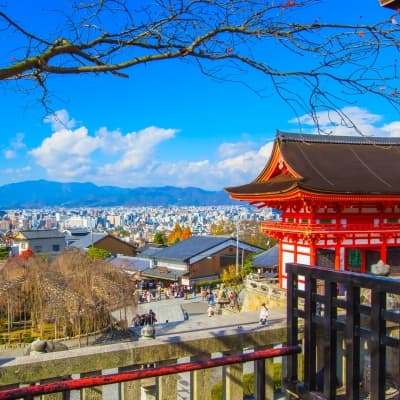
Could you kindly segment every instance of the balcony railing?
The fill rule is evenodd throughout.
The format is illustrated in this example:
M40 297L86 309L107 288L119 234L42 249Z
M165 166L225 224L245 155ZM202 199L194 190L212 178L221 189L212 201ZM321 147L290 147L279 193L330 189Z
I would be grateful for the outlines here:
M276 365L272 357L281 356L300 350L297 346L286 347L286 322L279 322L266 328L246 330L246 327L231 327L212 332L194 332L161 337L157 339L97 346L91 346L79 349L1 360L0 371L0 399L31 398L41 393L48 399L166 399L189 398L195 400L206 400L211 399L212 382L223 382L224 399L243 400L243 385L244 365L253 365L255 384L254 395L256 399L272 398L274 389L272 376ZM282 359L274 360L282 364Z
M400 351L400 281L396 279L342 271L338 272L328 268L313 267L297 264L286 264L288 275L287 314L288 320L288 344L297 344L299 337L299 325L304 329L303 364L304 380L295 390L302 398L335 399L344 399L348 400L369 399L379 400L400 398L400 375L398 367ZM288 375L292 382L299 382L297 355L288 358ZM302 280L301 290L299 284Z
M388 223L376 225L374 224L332 224L326 223L314 224L295 222L282 222L266 221L262 223L262 228L267 231L282 232L288 232L306 235L314 234L314 235L330 233L333 234L341 234L345 233L348 234L362 232L374 234L379 234L383 232L400 234L400 223Z
M55 383L40 384L27 387L11 389L0 390L0 400L27 398L34 396L53 393L60 393L67 394L74 390L79 390L106 385L117 384L158 377L165 377L173 374L190 372L225 366L239 365L245 362L254 361L258 384L256 385L254 395L255 399L265 399L265 368L264 361L276 357L283 357L301 352L300 346L282 346L284 347L256 351L245 354L225 356L207 360L194 362L190 362L155 368L147 368L131 372L111 374L106 376L97 376L60 381Z

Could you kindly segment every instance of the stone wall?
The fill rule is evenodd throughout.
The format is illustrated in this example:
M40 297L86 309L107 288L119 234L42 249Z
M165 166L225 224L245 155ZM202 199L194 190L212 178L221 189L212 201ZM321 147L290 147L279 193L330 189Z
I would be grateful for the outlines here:
M246 279L243 291L241 309L243 311L254 311L259 309L261 304L265 303L268 308L282 307L286 307L286 290L278 287L277 281L269 279L261 280L256 280Z

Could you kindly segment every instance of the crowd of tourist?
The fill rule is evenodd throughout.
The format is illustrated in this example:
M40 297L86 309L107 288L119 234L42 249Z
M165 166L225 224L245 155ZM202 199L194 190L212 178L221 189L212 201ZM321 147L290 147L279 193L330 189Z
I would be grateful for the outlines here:
M139 293L139 303L149 303L152 301L157 301L165 299L176 298L182 298L187 299L189 295L195 290L192 287L188 286L174 284L170 284L170 285L164 288L159 285L153 288L149 287L144 287Z
M217 289L212 290L209 286L204 286L196 288L188 286L180 285L173 283L166 287L159 285L151 284L147 282L142 284L141 289L139 292L139 303L151 303L152 301L167 300L171 298L178 298L187 299L190 294L196 297L196 294L200 294L201 300L208 303L207 314L209 317L216 315L219 308L222 304L230 309L239 311L238 295L232 288L227 289L224 284L217 285ZM141 315L136 315L132 321L135 326L141 326L154 323L156 321L155 317L150 321L148 315L145 314ZM188 319L188 315L186 312L185 319Z
M157 323L156 315L152 310L151 308L147 313L141 314L136 314L132 321L132 323L135 327L149 325L153 325L156 321Z

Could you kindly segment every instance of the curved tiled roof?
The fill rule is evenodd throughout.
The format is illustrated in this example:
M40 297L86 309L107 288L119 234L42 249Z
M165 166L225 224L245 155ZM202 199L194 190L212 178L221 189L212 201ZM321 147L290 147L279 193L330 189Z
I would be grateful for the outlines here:
M213 248L221 244L230 240L230 237L220 236L192 236L173 245L162 249L155 254L158 259L172 259L185 261L194 256L198 254Z
M279 247L277 244L269 249L255 256L254 256L252 264L257 267L273 267L278 265L278 261Z
M276 137L275 142L284 161L300 178L297 178L289 174L275 176L264 181L262 175L249 184L224 189L232 195L246 195L286 193L297 189L320 193L353 194L400 194L400 138L354 137L283 133L279 132Z

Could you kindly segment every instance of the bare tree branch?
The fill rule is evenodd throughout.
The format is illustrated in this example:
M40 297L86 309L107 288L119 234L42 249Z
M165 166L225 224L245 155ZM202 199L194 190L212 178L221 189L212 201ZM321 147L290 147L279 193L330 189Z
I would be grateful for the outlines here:
M388 19L368 25L361 20L349 24L321 20L315 17L307 18L308 13L320 4L321 0L284 1L280 0L161 0L131 4L122 0L83 0L71 4L70 9L48 10L49 16L56 12L63 23L61 27L33 32L18 22L18 15L9 14L6 6L0 6L0 39L12 32L18 45L2 40L6 45L0 52L3 63L0 68L0 80L36 82L43 92L43 103L48 95L47 77L52 75L75 74L111 74L127 79L130 69L139 65L171 59L184 59L195 62L203 73L213 78L228 81L239 81L257 91L261 90L245 77L255 72L267 80L261 85L275 92L298 114L310 113L319 129L317 113L322 110L335 110L345 125L354 126L350 118L339 111L344 104L350 104L361 96L373 96L386 102L397 110L400 104L400 92L396 81L398 76L397 61L400 45L399 35L400 29L394 16L388 11Z

